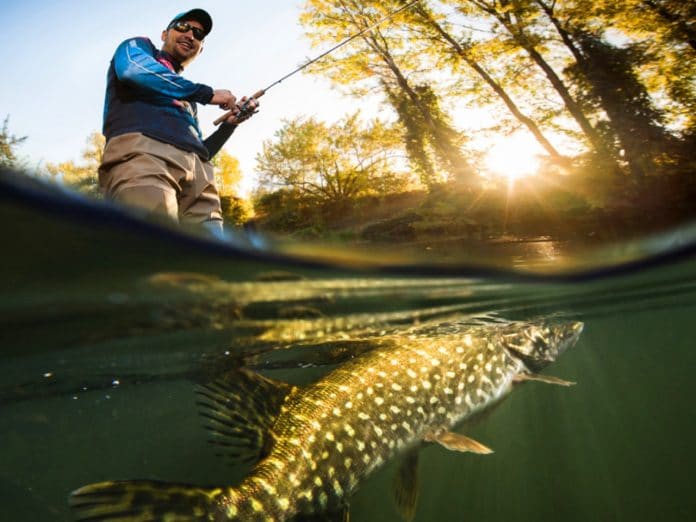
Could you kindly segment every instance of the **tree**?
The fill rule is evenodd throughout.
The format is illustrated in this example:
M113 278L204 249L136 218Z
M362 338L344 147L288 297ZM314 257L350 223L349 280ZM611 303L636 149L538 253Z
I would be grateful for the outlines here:
M215 177L218 190L221 196L233 196L237 191L242 178L242 174L238 160L223 149L218 152L211 162L215 168Z
M392 6L376 1L332 0L310 0L306 4L301 20L313 31L312 36L316 39L325 40L328 33L330 39L339 40L347 34L356 34L369 27L373 28L360 37L361 45L334 55L316 70L330 75L333 80L343 85L350 84L353 92L357 95L363 91L357 84L365 85L365 79L372 82L373 86L382 89L389 103L393 106L406 130L407 151L414 167L419 173L424 184L429 187L447 178L466 184L476 183L475 171L461 150L465 138L462 133L455 130L447 114L440 104L440 99L432 84L418 79L424 66L418 53L404 46L402 35L397 32L391 33L374 26L374 22L385 14ZM445 171L446 176L440 175L437 170Z
M596 102L606 114L609 125L608 131L617 141L617 146L622 152L634 178L637 182L655 169L655 160L670 142L669 136L665 129L662 114L655 108L645 87L638 79L631 64L637 62L638 58L634 58L632 48L617 48L588 33L577 32L576 37L586 59L579 63L572 70L578 74L578 83L587 87L587 100Z
M647 8L655 12L658 16L668 27L668 34L670 38L688 43L692 50L696 51L696 28L693 21L696 19L696 5L692 2L681 0L640 0L641 4Z
M579 27L595 35L601 35L609 28L620 32L624 40L629 40L625 47L632 52L631 63L634 73L648 90L653 102L659 101L666 123L685 134L696 135L696 89L694 89L693 72L696 67L696 32L692 21L696 18L696 3L679 0L624 0L620 2L609 0L564 0L560 6L556 6L557 18L562 16L567 26Z
M0 167L12 168L18 166L18 159L16 155L16 147L25 141L27 138L26 136L18 137L10 133L9 128L9 115L7 115L4 120L1 133L0 131Z
M470 162L477 152L502 136L521 130L528 131L547 152L547 173L559 174L558 183L569 183L571 173L588 180L587 187L612 187L611 192L635 202L653 187L657 176L664 185L683 185L693 170L693 151L696 144L696 110L694 26L696 3L679 0L431 0L415 5L373 28L374 22L408 4L409 0L306 0L302 20L313 42L327 46L369 27L349 44L312 66L312 72L324 74L353 95L381 94L401 123L403 144L413 169L427 186L451 176L457 153ZM461 132L448 116L456 112ZM474 117L466 122L466 109L475 109Z
M239 189L239 185L242 179L242 174L238 160L223 149L222 148L214 157L211 161L215 169L215 179L220 198L222 212L224 220L227 224L234 225L242 225L248 220L252 213L249 202L237 196Z
M384 88L391 104L394 108L404 129L403 140L411 165L418 174L422 184L430 189L444 181L452 181L467 185L471 183L471 170L459 149L460 137L451 124L448 117L440 107L439 98L427 84L413 86L410 90L418 99L418 105L414 104L410 95L404 89L394 89L385 83ZM447 180L438 173L443 170L449 174ZM419 106L425 107L427 112L420 110ZM430 121L426 120L426 114L430 116Z
M330 205L334 209L343 207L360 196L372 194L385 194L403 189L411 179L397 169L397 158L403 156L398 129L375 120L362 127L359 121L359 112L346 117L337 123L330 125L311 118L286 121L284 127L275 133L275 139L264 142L262 152L256 157L261 186L268 191L286 190L322 206Z
M641 82L636 73L637 66L644 62L645 56L639 45L614 46L603 39L601 33L592 30L577 17L561 20L555 3L550 3L546 0L534 0L549 19L574 58L576 63L567 69L572 74L588 102L604 112L607 119L606 132L608 141L616 141L616 148L621 150L634 178L639 180L655 168L654 160L659 156L659 151L669 147L674 140L666 131L662 112L656 109L646 86Z
M538 32L532 30L533 25L537 21L526 2L513 0L458 0L457 4L470 4L470 6L461 5L460 9L465 9L472 7L492 17L506 30L513 42L525 51L528 56L541 70L562 100L567 111L571 115L595 150L601 154L608 153L607 147L600 134L594 127L578 102L573 96L569 87L550 62L545 58L540 47L543 40Z
M93 132L86 140L87 145L81 155L83 161L80 165L71 160L55 164L49 163L45 166L48 173L53 179L62 183L67 186L93 197L101 197L99 186L98 175L98 168L102 161L105 142L104 136L98 132Z
M551 143L537 123L523 112L502 84L494 78L478 60L470 41L460 41L452 34L445 24L438 21L432 10L423 4L418 4L414 7L414 11L417 15L415 22L433 33L436 38L440 39L443 43L455 57L463 61L469 67L491 88L504 104L514 118L527 128L537 141L546 151L554 162L565 162L565 159ZM404 0L399 1L404 4Z

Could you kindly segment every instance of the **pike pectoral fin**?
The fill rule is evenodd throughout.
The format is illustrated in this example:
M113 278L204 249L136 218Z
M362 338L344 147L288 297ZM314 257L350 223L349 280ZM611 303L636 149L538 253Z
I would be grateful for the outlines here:
M550 376L530 373L521 373L516 375L513 382L519 382L534 381L541 382L554 385L564 386L566 387L573 386L577 383Z
M419 484L418 473L419 449L415 449L408 453L401 464L394 479L394 498L398 512L405 521L409 522L415 518L418 496Z
M463 452L471 452L479 454L492 454L493 450L473 439L460 434L447 431L441 432L430 432L423 438L427 442L435 442L449 450Z
M220 454L233 460L256 461L263 457L265 448L269 446L269 428L275 421L287 396L297 389L289 384L267 378L250 370L243 369L230 372L222 378L211 383L196 387L198 398L197 402L209 433L209 441L221 449Z

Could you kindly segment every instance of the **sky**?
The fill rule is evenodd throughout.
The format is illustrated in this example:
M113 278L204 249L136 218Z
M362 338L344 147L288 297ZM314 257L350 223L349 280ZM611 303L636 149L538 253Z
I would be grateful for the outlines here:
M49 162L78 161L90 133L101 130L106 73L112 56L119 43L132 36L147 36L159 47L161 32L176 14L198 6L207 10L213 18L213 31L206 39L203 52L182 74L189 80L232 91L238 97L251 94L267 86L326 49L321 47L311 48L298 22L301 0L213 1L186 2L167 0L127 0L99 2L79 0L11 0L3 8L5 42L11 42L4 55L4 80L0 85L0 120L9 115L9 131L16 136L28 136L17 152L33 168ZM264 142L282 127L282 120L302 115L314 115L326 121L335 121L356 108L357 100L343 95L323 79L299 73L271 89L261 100L261 111L237 129L224 149L240 160L246 190L253 184L254 159ZM212 122L221 112L217 107L199 106L199 117L204 137L214 130Z
M9 129L12 134L28 138L17 150L30 168L39 168L47 162L78 161L90 133L101 130L106 73L114 51L120 42L134 36L147 36L159 47L161 43L161 32L176 14L195 7L206 9L213 18L214 26L204 45L204 52L182 73L187 79L219 89L229 89L238 97L251 94L269 85L329 48L332 44L311 48L298 21L302 0L259 0L253 1L217 0L190 2L166 0L128 0L97 2L82 0L10 0L3 8L5 42L4 81L0 83L0 120L9 115ZM255 158L263 146L283 124L283 120L303 116L314 116L323 121L333 122L358 109L371 117L378 109L378 102L346 96L322 78L300 73L271 88L261 100L261 111L237 129L224 149L239 160L243 176L241 191L244 196L254 187ZM538 145L527 135L506 143L498 143L484 163L494 170L520 169L520 155L527 154L531 162L525 169L526 173L533 172ZM199 117L204 137L214 130L212 122L222 112L215 106L199 106ZM454 113L455 120L472 122L472 116Z

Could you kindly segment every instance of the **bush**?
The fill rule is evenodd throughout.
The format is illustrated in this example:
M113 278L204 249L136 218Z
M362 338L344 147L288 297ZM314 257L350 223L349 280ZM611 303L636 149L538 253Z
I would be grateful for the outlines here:
M252 214L252 210L250 204L245 200L231 196L220 196L223 219L228 224L236 226L240 226L248 221Z

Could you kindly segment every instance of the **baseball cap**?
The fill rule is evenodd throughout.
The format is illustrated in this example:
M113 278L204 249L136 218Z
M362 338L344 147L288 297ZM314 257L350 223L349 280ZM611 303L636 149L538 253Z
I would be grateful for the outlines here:
M201 9L191 9L191 10L181 13L175 16L169 24L183 20L194 20L199 22L203 27L206 36L211 32L213 23L211 17L205 10Z

